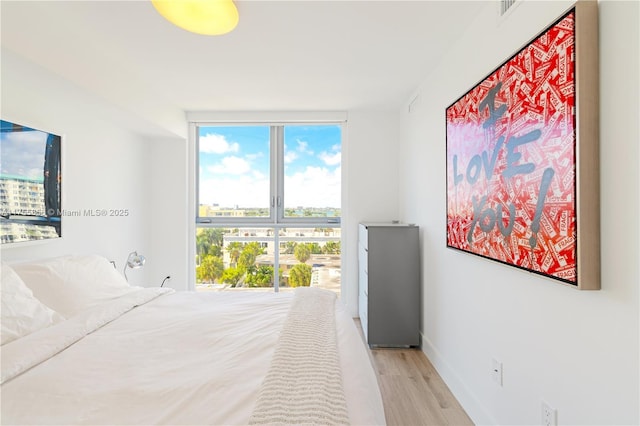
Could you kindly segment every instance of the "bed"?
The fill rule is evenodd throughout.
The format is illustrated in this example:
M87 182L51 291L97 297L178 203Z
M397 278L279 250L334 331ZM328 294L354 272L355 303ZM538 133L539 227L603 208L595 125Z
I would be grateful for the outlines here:
M377 382L367 351L353 322L340 301L331 292L310 288L281 293L177 292L170 289L131 287L105 258L91 256L66 256L35 262L2 264L2 335L1 424L171 424L175 425L200 424L222 425L249 424L384 424L384 412Z

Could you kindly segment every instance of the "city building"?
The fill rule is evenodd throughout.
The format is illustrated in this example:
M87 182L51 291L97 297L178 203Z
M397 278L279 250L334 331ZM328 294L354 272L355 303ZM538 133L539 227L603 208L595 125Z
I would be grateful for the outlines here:
M0 179L0 207L3 217L21 218L23 220L28 220L37 217L46 217L44 201L44 184L40 181L2 175ZM29 223L14 221L8 222L3 219L0 223L0 237L3 243L39 240L59 237L53 226L41 226Z

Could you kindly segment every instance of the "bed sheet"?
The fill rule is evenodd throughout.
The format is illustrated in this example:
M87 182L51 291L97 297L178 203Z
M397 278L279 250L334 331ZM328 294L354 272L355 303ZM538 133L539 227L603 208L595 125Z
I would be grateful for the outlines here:
M212 424L216 425L247 424L265 375L293 295L289 293L214 293L176 292L155 298L128 311L78 340L54 356L2 384L2 424ZM365 425L384 424L384 413L377 383L366 349L351 319L340 301L336 301L336 322L344 389L351 423ZM63 339L74 322L76 328L91 321L81 316L51 327L41 338L50 341L59 333ZM31 347L39 344L35 335Z

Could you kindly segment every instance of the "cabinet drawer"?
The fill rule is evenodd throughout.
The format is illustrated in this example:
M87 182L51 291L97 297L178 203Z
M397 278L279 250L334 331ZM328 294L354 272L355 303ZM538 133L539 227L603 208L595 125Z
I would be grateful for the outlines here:
M368 336L368 319L366 314L362 315L360 315L360 321L363 332L364 338L365 336L365 340L367 343L369 339Z
M360 245L361 245L366 249L368 249L368 228L364 225L360 224L359 227L359 235L358 240Z
M360 270L358 280L359 289L359 293L368 296L368 274L364 271Z
M358 249L358 258L359 270L364 272L368 274L368 253L365 247L359 244Z
M367 315L368 309L368 299L367 295L363 292L359 292L359 314L360 316L365 315Z
M368 339L368 298L364 293L360 292L359 297L359 316L362 328L364 333L365 339L369 340Z

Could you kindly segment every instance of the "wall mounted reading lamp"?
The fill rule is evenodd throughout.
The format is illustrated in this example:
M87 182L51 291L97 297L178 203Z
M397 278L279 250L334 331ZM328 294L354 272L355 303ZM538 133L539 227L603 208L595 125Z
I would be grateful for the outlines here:
M138 269L144 266L146 260L144 256L138 255L137 251L135 251L130 253L124 267L123 271L125 278L128 283L128 278L126 274L127 268L134 269Z

